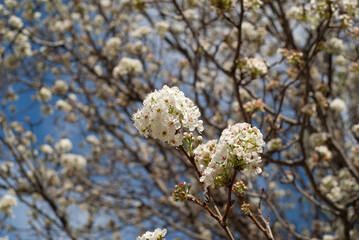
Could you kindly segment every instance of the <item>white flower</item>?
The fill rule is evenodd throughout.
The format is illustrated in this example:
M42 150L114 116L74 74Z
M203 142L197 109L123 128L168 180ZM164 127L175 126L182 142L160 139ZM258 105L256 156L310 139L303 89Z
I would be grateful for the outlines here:
M51 90L50 90L46 87L42 87L38 93L38 100L43 102L47 102L51 100L52 96Z
M40 151L46 154L52 154L53 152L53 150L51 146L47 144L43 144L45 145L41 145L39 149Z
M15 197L9 194L6 194L0 201L0 211L8 215L12 214L12 210L11 207L17 206L17 201Z
M67 98L68 98L68 100L74 103L78 102L77 101L77 98L75 94L71 93L72 94L69 94Z
M72 106L68 103L65 101L61 99L59 99L56 103L56 108L68 113L69 112L72 110Z
M265 143L263 140L263 136L259 129L255 127L252 128L250 124L246 123L239 123L237 124L228 126L222 133L218 143L216 146L216 150L208 166L203 173L203 175L200 179L200 181L205 183L205 187L216 185L220 185L228 181L235 169L251 173L253 176L262 172L261 168L258 166L261 161L261 157L259 155L263 150Z
M340 112L344 111L346 109L346 105L344 101L343 100L339 98L336 98L330 102L330 108L334 111L339 113Z
M154 232L150 232L148 231L144 234L141 236L139 236L135 239L138 240L160 240L166 235L167 231L168 230L164 229L156 228Z
M23 27L23 23L21 19L22 18L20 18L16 16L13 15L9 18L8 23L13 27L19 29Z
M102 76L104 72L101 66L101 65L98 64L94 66L94 71L98 76Z
M86 137L86 141L91 144L96 145L98 145L100 142L97 137L93 135L90 135Z
M62 154L61 157L61 165L68 169L73 170L80 170L86 167L87 163L86 159L83 156L75 154Z
M121 59L117 66L113 69L113 73L114 77L117 77L128 74L139 74L143 71L142 64L138 59L134 59L125 57Z
M134 122L134 126L139 130L140 134L147 138L150 133L154 139L158 139L173 146L178 146L182 144L182 128L186 128L193 132L196 128L200 133L203 129L203 121L197 119L201 116L199 110L191 100L183 95L185 94L176 87L169 88L166 84L161 90L157 90L147 95L143 103L143 107L132 116Z
M63 95L67 93L68 89L68 85L67 84L64 80L58 79L58 81L57 79L52 87L52 90L56 93L60 94L64 94Z
M66 138L63 138L59 140L55 145L55 149L58 151L63 152L67 152L71 150L72 148L72 144L70 140Z

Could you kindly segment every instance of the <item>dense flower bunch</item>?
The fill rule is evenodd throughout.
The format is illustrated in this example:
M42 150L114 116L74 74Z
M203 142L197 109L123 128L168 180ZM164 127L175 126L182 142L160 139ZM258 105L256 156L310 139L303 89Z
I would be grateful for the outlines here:
M143 107L133 115L134 126L138 129L141 134L147 138L150 133L153 138L160 140L173 146L180 146L182 143L182 128L186 128L193 132L196 128L200 133L203 129L203 121L197 119L201 116L199 110L191 100L183 95L185 94L176 87L169 88L166 84L162 89L151 93L146 97L143 103Z
M204 183L206 187L213 186L217 186L222 184L229 180L234 170L240 170L249 171L252 175L256 175L262 171L258 165L261 161L261 158L258 153L261 153L265 144L262 133L255 127L252 128L250 124L246 123L239 123L228 127L223 131L216 148L216 150L208 166L204 171L200 181Z
M135 239L138 240L162 240L165 235L166 235L167 231L166 229L161 230L160 228L156 228L154 232L150 232L148 231L144 234L141 236L139 236Z
M215 151L217 140L211 140L206 143L203 143L197 146L197 147L194 151L194 156L195 160L198 170L202 172L208 165L212 158L213 154Z

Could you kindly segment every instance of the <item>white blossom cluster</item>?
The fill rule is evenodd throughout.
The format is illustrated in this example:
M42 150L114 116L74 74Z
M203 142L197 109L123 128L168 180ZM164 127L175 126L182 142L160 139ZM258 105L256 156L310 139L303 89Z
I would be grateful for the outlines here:
M120 38L116 37L111 37L106 41L104 49L105 53L112 55L116 55L120 49L121 48L121 44L122 42Z
M66 152L71 151L72 147L72 143L69 139L65 138L63 138L59 140L55 145L55 149L60 152Z
M43 144L45 145L41 145L39 148L39 150L45 154L52 154L53 152L53 150L51 146L47 144Z
M323 145L315 147L315 151L317 151L322 158L326 160L330 160L332 157L332 153L328 148L327 146Z
M141 236L139 236L135 239L138 240L160 240L166 235L167 231L166 229L162 229L158 228L153 231L155 232L150 232L148 231L144 234Z
M18 29L22 28L24 24L23 25L22 19L16 16L12 15L9 19L8 22L11 26Z
M17 206L17 201L15 197L9 194L6 194L0 201L0 211L8 215L12 214L12 210L11 207Z
M143 70L142 64L139 59L134 59L126 57L125 57L121 59L117 66L113 69L113 73L114 77L117 77L122 76L128 74L139 74L144 71Z
M52 91L57 94L60 94L65 95L67 93L68 89L69 88L67 84L64 80L60 79L57 79L52 87Z
M356 194L359 189L359 186L351 175L348 169L346 168L342 168L339 172L337 176L328 175L322 178L321 180L320 191L324 193L328 198L335 202L343 201L347 201L347 200L352 198Z
M173 146L180 146L182 143L182 128L190 129L188 130L193 132L196 128L200 133L203 129L203 121L198 119L200 116L200 112L193 102L193 101L186 97L183 92L176 87L169 88L166 84L161 90L157 90L147 95L143 103L143 107L133 114L134 126L138 129L141 134L147 138L150 133L154 139L158 139Z
M212 158L213 154L215 151L217 140L211 140L206 143L201 143L203 144L198 145L194 151L194 157L197 167L200 172L204 171L204 170L208 165Z
M259 34L258 30L254 27L254 25L248 22L244 21L242 24L242 36L247 39L251 41L256 40L254 39L258 38Z
M282 145L282 140L279 138L273 138L275 139L271 139L267 144L268 150L273 151L275 151L279 149Z
M331 101L329 106L331 107L329 108L335 112L339 113L345 110L346 109L346 105L344 101L345 100L343 100L339 98L335 98L335 99Z
M61 165L67 169L72 170L80 170L86 167L87 163L86 159L82 156L77 154L73 154L67 153L69 154L62 154L61 157Z
M326 142L328 138L327 134L323 132L318 132L320 133L315 133L311 134L309 140L309 144L313 147L319 146L325 144L325 142Z
M257 58L246 58L245 60L245 64L243 68L244 72L248 72L254 75L260 75L267 74L268 70L268 68L264 60Z
M230 171L233 171L233 169L242 170L245 172L249 172L253 175L259 174L263 170L257 165L261 162L261 158L259 155L263 150L265 143L263 140L263 136L259 129L255 127L252 128L250 124L246 123L240 123L228 126L222 133L218 143L216 146L216 150L208 166L204 171L200 181L204 183L206 187L215 185L217 180L222 181L224 177L230 175Z
M168 21L160 21L156 23L155 26L157 33L162 37L164 37L167 32L168 32L170 25Z
M144 37L152 32L152 29L150 27L146 26L143 26L136 28L136 30L135 30L130 33L131 37L136 38L138 38L139 39Z
M338 38L334 37L329 40L329 46L331 50L335 53L337 53L337 54L342 52L344 48L344 41Z
M68 113L69 112L72 110L72 106L69 103L62 99L59 99L56 103L55 108L63 111Z
M37 95L38 100L42 102L46 102L50 101L52 97L52 93L51 90L46 87L42 87L39 91Z

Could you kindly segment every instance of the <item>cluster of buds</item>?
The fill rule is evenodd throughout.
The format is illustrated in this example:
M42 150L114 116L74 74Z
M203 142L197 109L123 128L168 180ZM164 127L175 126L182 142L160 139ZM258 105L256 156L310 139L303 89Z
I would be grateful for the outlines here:
M249 204L243 203L241 207L242 212L246 215L248 215L250 211L250 204L248 203Z
M244 107L245 111L249 113L253 113L259 111L264 112L264 109L265 105L262 100L263 99L259 99L255 100L245 103L243 107Z
M191 155L193 154L193 149L195 149L203 140L202 136L197 136L199 137L195 138L193 133L192 132L188 133L189 132L184 132L183 137L183 142L182 140L183 145L182 145L185 150Z
M183 140L187 142L192 141L194 141L194 134L192 133L185 132L183 135Z
M190 184L192 183L186 184L186 182L183 182L178 185L175 185L175 189L172 194L174 201L178 201L182 202L187 199L186 198L187 194L189 194L190 189L192 185Z
M233 186L233 190L240 194L241 196L248 188L244 183L243 181L239 181L241 182L236 182Z
M280 49L279 51L288 61L290 63L294 64L302 62L303 53L293 50L286 49L284 48L285 49Z

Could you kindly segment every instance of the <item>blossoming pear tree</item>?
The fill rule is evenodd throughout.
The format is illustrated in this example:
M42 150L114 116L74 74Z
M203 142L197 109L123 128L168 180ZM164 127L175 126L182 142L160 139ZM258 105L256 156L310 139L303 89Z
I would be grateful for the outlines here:
M228 238L233 240L234 238L228 226L227 220L230 208L234 204L231 200L232 192L237 193L234 186L237 173L243 170L255 175L262 172L261 168L257 165L262 161L259 155L263 150L264 143L262 134L256 127L252 128L249 123L239 123L232 126L230 125L223 131L218 142L212 140L205 144L198 144L202 141L199 136L195 142L192 131L196 129L200 132L204 130L201 119L199 121L200 112L191 100L185 97L183 93L176 87L169 88L166 84L161 90L153 92L146 96L141 109L136 112L133 116L134 125L140 133L146 137L150 134L154 139L158 139L172 146L180 148L188 159L194 168L199 181L203 183L203 189L215 210L215 214L206 204L202 203L189 192L191 185L187 185L185 182L175 186L172 198L176 201L180 201L189 200L194 202L205 209L213 218L217 220L226 233ZM208 191L208 187L214 187L216 186L226 186L228 193L228 199L225 211L223 217L211 195ZM251 212L249 207L239 195L244 192L237 192L239 200L243 202L242 209L245 214L250 215L259 228L269 239L273 239L269 223L265 220L267 230L259 225L257 220ZM148 232L139 238L153 234ZM200 157L205 160L200 161ZM184 132L188 130L190 133Z
M320 0L314 1L278 0L5 0L0 2L0 238L7 239L161 239L196 239L200 240L233 239L359 240L359 105L359 3L355 0Z

